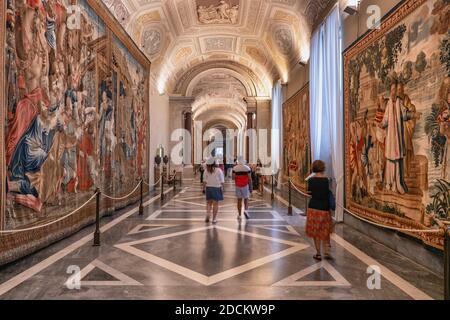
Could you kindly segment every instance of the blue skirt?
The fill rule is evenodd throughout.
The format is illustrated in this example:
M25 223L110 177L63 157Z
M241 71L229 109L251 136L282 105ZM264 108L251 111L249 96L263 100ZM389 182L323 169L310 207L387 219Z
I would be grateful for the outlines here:
M212 187L206 187L206 200L209 201L223 201L224 199L223 195L222 188Z

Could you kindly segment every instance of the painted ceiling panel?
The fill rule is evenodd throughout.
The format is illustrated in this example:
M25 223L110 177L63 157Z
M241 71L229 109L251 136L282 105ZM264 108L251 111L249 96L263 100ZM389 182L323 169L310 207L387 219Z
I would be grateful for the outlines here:
M300 61L304 62L309 59L309 53L311 29L326 8L337 0L102 0L126 29L133 39L152 62L152 78L156 80L157 91L170 93L192 68L210 62L212 68L215 60L234 61L258 72L254 74L259 80L258 87L267 86L258 93L269 95L271 83L279 78L288 82L289 70Z

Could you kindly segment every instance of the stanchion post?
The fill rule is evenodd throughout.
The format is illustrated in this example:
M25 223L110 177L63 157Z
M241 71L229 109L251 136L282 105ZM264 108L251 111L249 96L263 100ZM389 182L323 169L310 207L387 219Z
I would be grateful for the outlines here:
M141 177L140 188L140 202L139 211L139 215L143 215L144 211L143 202L143 189L144 181Z
M96 191L96 226L94 234L94 242L93 246L100 246L100 206L101 192L99 188L97 188Z
M164 174L162 174L161 177L161 182L160 180L161 188L161 195L160 197L162 202L164 199Z
M265 189L264 191L265 185L265 176L263 175L261 175L261 185L262 183L261 192L261 196L264 197L264 193Z
M444 264L445 262L444 269L444 287L445 285L444 292L445 296L444 297L445 300L450 300L450 228L449 226L446 230L444 242Z
M291 216L293 215L292 198L292 183L290 177L289 179L289 200L288 215Z
M275 198L274 187L274 174L272 174L271 189L271 199L273 202Z

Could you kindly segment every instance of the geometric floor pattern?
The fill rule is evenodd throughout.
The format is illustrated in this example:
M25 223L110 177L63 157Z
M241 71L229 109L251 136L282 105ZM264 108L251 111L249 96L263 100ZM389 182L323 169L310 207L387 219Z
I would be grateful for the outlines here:
M327 287L332 286L336 286L351 287L351 285L331 264L326 261L322 261L305 269L272 285L275 286L299 286L312 287L323 286ZM317 271L321 271L322 269L328 273L334 280L324 280L320 277L313 280L302 280L307 276Z
M334 235L331 250L334 260L318 262L312 258L315 252L312 241L304 235L304 216L287 217L286 207L281 203L253 194L250 201L250 220L238 221L234 187L230 180L226 182L224 200L220 205L218 223L214 225L205 223L206 204L199 183L193 180L184 182L183 188L176 193L166 189L167 195L162 203L157 197L147 200L143 216L139 216L137 208L125 209L109 221L102 222L102 247L92 247L92 229L73 236L25 259L19 264L0 269L0 299L223 299L395 299L440 299L440 293L432 290L429 284L439 280L431 275L423 279L424 285L414 282L417 277L397 274L374 258L357 250L338 235ZM372 291L367 285L369 262L379 264L386 273L382 275L382 289ZM410 265L411 271L419 267ZM80 270L75 274L69 270Z
M138 286L143 285L135 280L129 277L123 273L111 267L96 259L79 272L76 273L70 277L65 284L67 286L72 284L76 284L78 280L81 286ZM99 269L108 275L111 276L112 280L83 280L91 274L95 269Z

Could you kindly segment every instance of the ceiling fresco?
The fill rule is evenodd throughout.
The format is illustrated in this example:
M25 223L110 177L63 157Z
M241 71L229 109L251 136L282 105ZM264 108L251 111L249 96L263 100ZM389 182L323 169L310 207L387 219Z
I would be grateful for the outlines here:
M194 70L204 70L205 64L213 64L229 61L242 66L242 70L251 70L255 79L256 96L270 96L273 80L289 81L289 70L300 61L305 62L309 60L310 35L312 27L323 13L336 0L102 0L152 62L152 81L158 93L183 94L177 91L186 77L190 78ZM250 77L244 73L242 77Z

